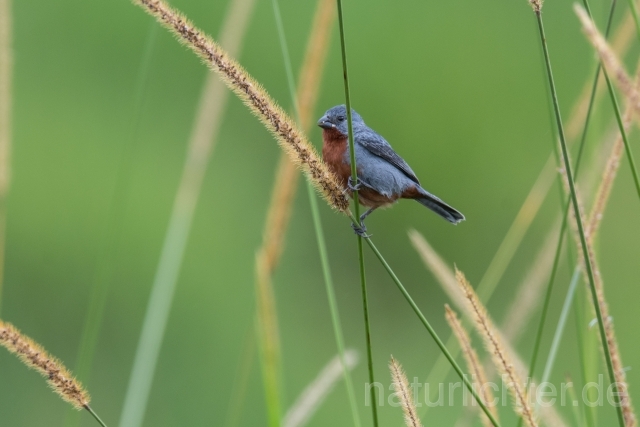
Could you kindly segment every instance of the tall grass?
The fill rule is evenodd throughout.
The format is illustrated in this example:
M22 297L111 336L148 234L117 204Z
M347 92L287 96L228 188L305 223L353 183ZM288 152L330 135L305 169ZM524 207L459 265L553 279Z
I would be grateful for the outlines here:
M563 160L571 195L571 201L580 239L581 248L595 309L608 372L610 381L617 390L615 370L610 351L610 344L607 339L606 328L600 301L595 283L595 275L587 241L581 212L574 180L574 175L568 152L559 105L547 44L540 8L541 4L534 1L533 8L538 26L540 40L542 45L549 86L552 95L553 105L562 153ZM621 427L625 427L625 419L622 406L617 406L616 411L618 415L618 420Z

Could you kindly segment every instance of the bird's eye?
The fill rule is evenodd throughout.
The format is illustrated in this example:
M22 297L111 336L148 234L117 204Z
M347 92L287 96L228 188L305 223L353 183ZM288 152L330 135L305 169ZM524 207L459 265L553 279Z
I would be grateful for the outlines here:
M345 117L343 116L339 116L337 117L338 121L344 121L345 119Z

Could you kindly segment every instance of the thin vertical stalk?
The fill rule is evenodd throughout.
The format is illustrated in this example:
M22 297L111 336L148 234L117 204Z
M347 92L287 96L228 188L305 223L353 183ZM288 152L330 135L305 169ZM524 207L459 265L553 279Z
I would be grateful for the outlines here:
M272 0L274 12L285 68L291 101L298 124L305 131L309 131L310 119L317 95L319 84L319 78L312 79L312 73L316 78L323 71L329 36L329 29L335 18L329 8L331 0L319 0L318 8L311 37L309 41L308 50L301 73L300 87L296 96L295 83L284 28L279 6L278 0ZM360 427L360 422L350 370L346 359L343 333L335 294L334 287L319 209L315 192L312 184L307 180L307 190L326 291L338 353L353 419L354 427Z
M617 389L615 385L615 375L608 344L603 318L595 284L594 273L590 258L581 214L576 191L573 172L566 143L562 120L549 56L541 13L539 8L534 9L538 26L540 40L542 44L549 86L552 96L555 115L558 128L563 159L570 190L572 203L579 234L582 251L594 305L596 309L598 324L611 384ZM617 406L616 410L620 426L624 427L624 419L621 406Z
M228 96L228 92L214 73L208 73L193 126L181 179L175 197L146 311L122 411L120 421L120 427L139 427L143 421L159 354L190 230L202 183L214 145ZM221 42L235 55L239 49L255 0L235 0L230 4L221 32Z
M10 181L10 173L11 129L11 104L12 68L12 23L11 0L0 0L0 307L1 307L5 265L6 227L6 211L7 197Z
M342 5L342 0L337 0L337 4L340 38L341 54L343 70L345 101L347 113L349 152L351 167L351 176L354 183L358 183L353 131L352 116L349 83L345 35L344 30L344 21ZM364 259L362 237L357 234L357 245L364 318L369 380L370 385L375 384L373 365L371 339L369 312ZM370 390L372 406L373 426L378 427L378 421L376 391L375 387L371 386ZM359 198L358 191L354 189L353 194L355 218L354 226L360 226L359 216L360 218Z

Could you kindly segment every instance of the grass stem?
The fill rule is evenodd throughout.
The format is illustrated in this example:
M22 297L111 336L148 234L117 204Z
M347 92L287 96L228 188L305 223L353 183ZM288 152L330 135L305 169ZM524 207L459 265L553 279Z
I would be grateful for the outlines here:
M86 405L85 408L96 420L102 427L107 427L107 426L101 419L93 409L88 405Z
M340 38L341 54L343 70L345 101L347 113L349 149L352 179L354 183L358 183L353 131L352 116L348 72L343 10L341 0L337 0L338 20ZM368 300L366 282L365 266L363 250L362 237L358 234L357 242L360 278L364 318L369 380L369 384L375 384L373 365ZM374 427L378 427L378 420L376 392L376 388L372 386L370 388L373 423ZM360 217L358 190L354 190L353 194L355 218L354 225L360 226L359 216Z

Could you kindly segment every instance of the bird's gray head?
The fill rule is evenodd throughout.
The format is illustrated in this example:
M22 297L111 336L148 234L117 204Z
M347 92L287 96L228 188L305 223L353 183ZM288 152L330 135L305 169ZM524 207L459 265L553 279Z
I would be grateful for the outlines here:
M348 135L347 112L345 105L338 105L326 111L324 115L318 121L318 126L324 129L337 129L342 135L346 136ZM353 127L355 128L360 124L364 125L364 122L360 115L352 108L351 110L352 114Z

